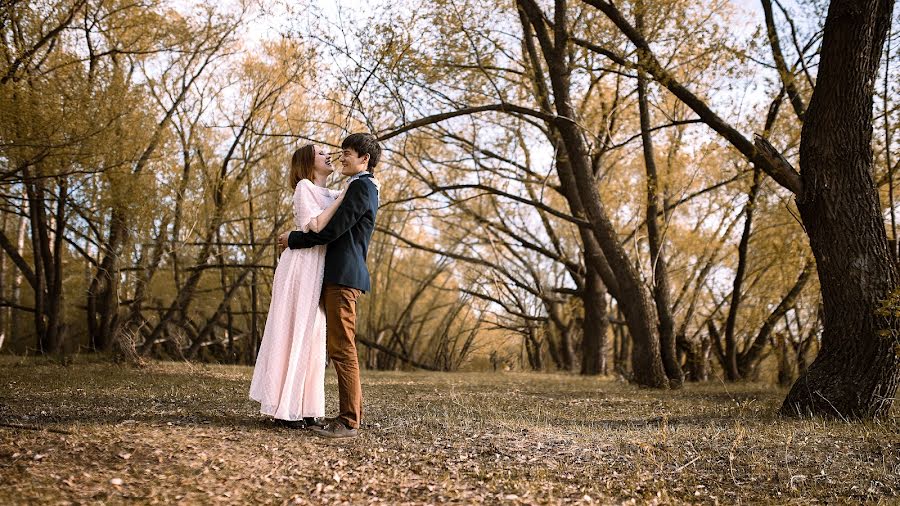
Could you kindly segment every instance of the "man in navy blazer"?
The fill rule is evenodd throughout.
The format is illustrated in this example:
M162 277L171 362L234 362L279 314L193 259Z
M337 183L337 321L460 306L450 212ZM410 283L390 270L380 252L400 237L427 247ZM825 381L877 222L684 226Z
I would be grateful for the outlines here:
M378 189L373 172L380 158L381 148L373 135L366 133L353 133L342 142L342 173L351 177L343 201L327 225L319 233L294 231L279 237L279 244L295 249L327 244L322 293L322 301L326 315L326 349L337 373L340 413L324 426L313 428L319 435L334 438L356 437L362 416L362 397L355 337L357 299L361 294L370 290L370 278L366 263L367 250L374 228L378 205Z

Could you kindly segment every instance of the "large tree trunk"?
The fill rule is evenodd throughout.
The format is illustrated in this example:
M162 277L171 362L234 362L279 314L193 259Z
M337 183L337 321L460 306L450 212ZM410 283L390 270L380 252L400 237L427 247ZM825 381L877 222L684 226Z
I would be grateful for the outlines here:
M873 155L871 145L874 80L893 8L893 0L833 0L826 18L817 84L805 117L800 148L802 187L797 203L816 260L824 307L824 330L820 352L805 374L798 379L782 405L781 412L788 415L816 415L845 418L867 418L885 415L889 412L900 378L897 340L900 333L896 288L898 280L897 268L891 259L877 191L872 176Z

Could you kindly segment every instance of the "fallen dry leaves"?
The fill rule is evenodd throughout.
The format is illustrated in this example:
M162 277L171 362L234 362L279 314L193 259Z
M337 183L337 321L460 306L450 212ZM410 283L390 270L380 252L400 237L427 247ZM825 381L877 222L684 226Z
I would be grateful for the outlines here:
M846 502L864 500L895 500L900 490L900 419L853 425L830 422L782 420L773 415L784 393L765 385L691 385L675 393L650 391L606 379L544 374L429 373L363 371L366 424L357 440L328 442L302 430L279 428L262 416L247 397L251 368L156 362L142 369L83 360L67 368L41 361L1 358L0 369L0 504L49 503L261 503L278 504L369 503L412 504L450 502L467 504L596 503ZM334 378L329 371L327 393L334 401Z

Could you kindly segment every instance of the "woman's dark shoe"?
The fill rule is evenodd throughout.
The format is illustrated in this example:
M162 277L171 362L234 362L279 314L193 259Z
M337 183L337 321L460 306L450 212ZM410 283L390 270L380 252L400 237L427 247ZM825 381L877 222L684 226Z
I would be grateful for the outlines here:
M305 426L312 429L317 428L321 428L325 426L326 422L324 418L320 417L304 417L303 420L305 422Z
M307 423L304 419L296 420L292 420L274 419L274 421L277 425L288 428L297 429L302 429L307 427Z

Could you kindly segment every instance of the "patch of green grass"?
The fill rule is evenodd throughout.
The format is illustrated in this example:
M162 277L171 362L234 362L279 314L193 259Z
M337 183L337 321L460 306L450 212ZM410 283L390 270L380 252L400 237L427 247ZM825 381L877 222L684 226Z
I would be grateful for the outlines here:
M141 369L81 359L67 368L37 359L0 358L0 493L0 504L51 502L323 503L328 502L429 503L447 501L466 503L583 503L636 502L683 503L894 501L900 489L900 419L850 425L836 422L780 419L775 413L785 392L761 384L695 384L674 392L650 391L607 379L551 374L379 372L363 370L364 426L358 439L338 442L319 439L307 431L275 427L247 396L252 369L246 367L154 362ZM336 388L333 373L328 371L326 391L330 414L335 412Z

